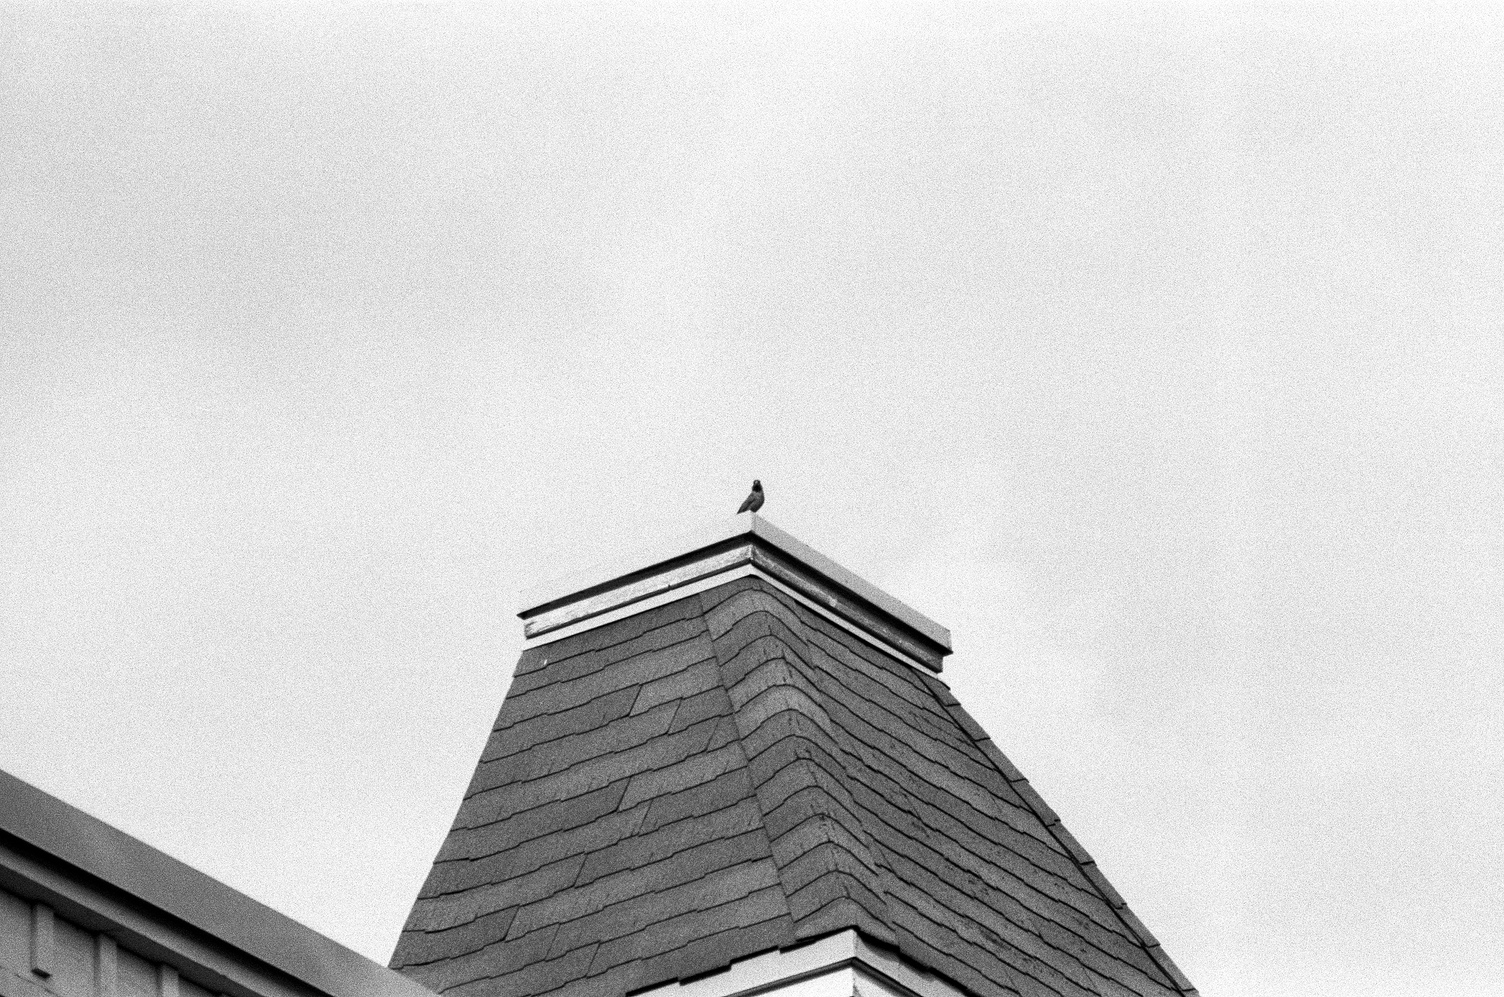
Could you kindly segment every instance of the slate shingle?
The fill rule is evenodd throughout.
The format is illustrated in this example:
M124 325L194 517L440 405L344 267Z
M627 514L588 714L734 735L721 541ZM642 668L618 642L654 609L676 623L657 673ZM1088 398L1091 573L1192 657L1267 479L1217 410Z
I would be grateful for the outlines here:
M937 677L889 657L759 578L744 578L525 652L469 791L393 955L393 965L451 997L614 997L831 931L854 927L978 997L1194 992L1056 816Z

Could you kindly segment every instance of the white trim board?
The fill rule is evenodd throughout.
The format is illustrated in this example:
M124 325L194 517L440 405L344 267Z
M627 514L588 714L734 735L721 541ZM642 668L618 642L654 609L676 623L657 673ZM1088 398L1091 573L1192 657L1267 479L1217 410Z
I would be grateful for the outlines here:
M845 620L754 565L744 563L722 570L717 573L557 629L528 638L522 643L524 649L545 645L728 583L742 577L757 577L881 651L913 667L934 671L935 667L918 660L872 633Z
M964 992L939 976L919 968L900 957L872 947L852 928L804 945L757 955L734 962L727 969L684 982L676 981L637 993L634 997L841 997L965 997Z
M538 586L526 593L520 615L527 640L589 628L569 629L589 619L622 618L613 612L624 607L648 608L659 595L672 591L689 592L694 583L749 563L761 569L762 576L784 582L784 586L862 630L870 631L881 641L937 672L951 648L950 631L754 514L718 522L673 543Z

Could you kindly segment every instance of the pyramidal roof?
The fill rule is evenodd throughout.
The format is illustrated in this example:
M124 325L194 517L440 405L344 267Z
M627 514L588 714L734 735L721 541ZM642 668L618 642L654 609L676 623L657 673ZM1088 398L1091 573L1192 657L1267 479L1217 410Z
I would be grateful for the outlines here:
M950 635L938 625L752 515L684 543L538 592L521 614L529 640L462 805L401 935L391 966L452 997L612 996L704 979L842 934L949 993L977 996L1195 993L1070 832L937 677Z

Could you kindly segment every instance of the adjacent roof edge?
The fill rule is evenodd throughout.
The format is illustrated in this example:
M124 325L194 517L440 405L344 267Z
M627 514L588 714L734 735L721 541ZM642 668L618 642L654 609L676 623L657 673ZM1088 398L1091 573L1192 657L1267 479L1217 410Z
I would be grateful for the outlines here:
M332 997L433 997L426 988L272 909L246 895L0 769L0 830L40 851L187 924Z
M952 651L949 630L753 513L713 523L666 543L533 587L524 594L520 616L527 636L533 638L632 605L750 563L801 590L803 594L865 629L879 631L879 636L922 647L929 666L939 671L939 660Z

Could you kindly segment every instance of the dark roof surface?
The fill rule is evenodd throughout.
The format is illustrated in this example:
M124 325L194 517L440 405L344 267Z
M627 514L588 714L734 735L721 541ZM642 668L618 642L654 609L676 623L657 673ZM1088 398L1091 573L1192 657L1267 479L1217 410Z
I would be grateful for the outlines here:
M136 903L165 914L332 997L423 997L427 992L409 980L100 820L7 773L0 770L0 843L19 841L65 867L123 893Z
M852 927L977 995L1166 994L1192 989L1057 818L936 677L891 658L757 578L745 578L523 653L482 760L394 953L392 965L433 989L460 997L609 996L712 970L758 952Z

